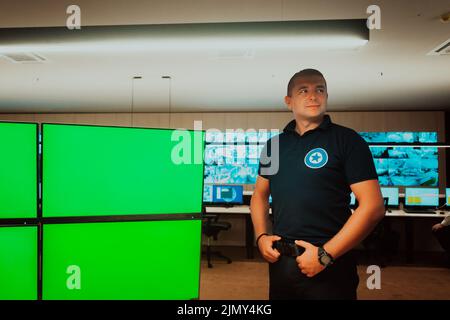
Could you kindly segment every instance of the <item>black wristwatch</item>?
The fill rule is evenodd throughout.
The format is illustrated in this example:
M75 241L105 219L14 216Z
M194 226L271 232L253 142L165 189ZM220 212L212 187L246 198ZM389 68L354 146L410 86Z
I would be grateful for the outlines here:
M321 265L327 267L333 264L334 262L334 258L327 252L326 252L324 248L320 246L319 248L318 246L318 259Z

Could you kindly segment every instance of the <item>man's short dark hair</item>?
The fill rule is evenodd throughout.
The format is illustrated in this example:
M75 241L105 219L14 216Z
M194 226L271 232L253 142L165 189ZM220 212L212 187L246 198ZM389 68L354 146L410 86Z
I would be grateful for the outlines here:
M326 82L325 78L321 72L315 69L303 69L292 76L288 84L287 91L287 96L291 96L292 95L292 91L298 78L302 77L319 76L323 78L325 82L325 86L326 86Z

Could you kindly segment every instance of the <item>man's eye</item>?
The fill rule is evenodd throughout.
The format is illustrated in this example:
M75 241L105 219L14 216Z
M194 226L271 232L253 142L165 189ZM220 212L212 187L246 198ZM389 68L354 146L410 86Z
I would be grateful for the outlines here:
M299 91L301 92L299 93L303 94L307 92L307 90L305 89L303 89Z

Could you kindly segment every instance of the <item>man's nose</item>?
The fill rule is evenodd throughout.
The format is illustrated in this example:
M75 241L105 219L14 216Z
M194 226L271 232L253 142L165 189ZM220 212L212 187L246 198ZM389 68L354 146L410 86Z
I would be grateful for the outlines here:
M310 92L309 99L309 100L313 100L312 101L316 100L316 94L317 93L313 92L311 94Z

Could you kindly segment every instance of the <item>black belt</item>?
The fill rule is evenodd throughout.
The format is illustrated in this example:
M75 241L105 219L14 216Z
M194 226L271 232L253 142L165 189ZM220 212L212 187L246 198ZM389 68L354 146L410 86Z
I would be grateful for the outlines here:
M298 246L293 242L289 242L281 240L273 242L273 248L278 250L279 251L281 255L286 256L296 257L302 254L305 250L303 247Z

